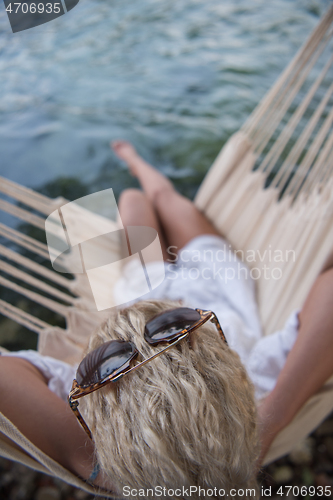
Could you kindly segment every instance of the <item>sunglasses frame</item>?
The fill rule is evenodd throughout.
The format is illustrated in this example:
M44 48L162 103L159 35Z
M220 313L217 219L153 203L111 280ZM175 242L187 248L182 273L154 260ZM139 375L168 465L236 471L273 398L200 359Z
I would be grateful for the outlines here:
M190 328L185 329L180 332L178 337L164 348L152 356L131 367L131 363L138 353L136 349L128 361L117 370L101 381L86 387L83 387L79 385L76 379L73 380L72 388L68 396L68 400L70 407L90 439L93 439L90 430L78 409L79 403L79 399L109 384L109 383L118 381L125 375L134 371L151 361L182 341L184 339L191 333L200 327L209 320L214 323L221 337L228 346L228 344L218 319L214 312L207 310L202 310L197 308L196 310L200 315L200 319L193 324ZM158 343L167 342L167 340L162 340ZM169 311L166 311L160 314L165 314Z

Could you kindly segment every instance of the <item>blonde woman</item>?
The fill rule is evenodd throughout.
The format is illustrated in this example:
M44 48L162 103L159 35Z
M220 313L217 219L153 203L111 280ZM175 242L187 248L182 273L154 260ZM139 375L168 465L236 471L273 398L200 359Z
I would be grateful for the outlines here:
M131 171L140 181L143 191L127 190L120 196L119 207L124 226L151 226L159 232L166 264L166 278L160 287L146 295L142 301L111 313L109 319L92 335L88 351L79 368L30 352L22 352L0 357L0 410L37 446L65 467L84 479L124 497L135 497L140 487L147 496L182 497L200 498L200 488L216 497L232 493L235 498L244 498L244 490L249 489L247 496L256 497L255 474L273 439L291 420L311 395L318 391L332 373L333 341L333 271L330 267L318 277L300 313L292 316L284 329L268 338L262 338L252 282L247 278L245 266L230 254L228 246L208 220L186 199L177 193L169 181L140 157L128 142L118 141L112 144L115 153L127 163ZM73 378L81 392L80 407L86 429L80 426L66 400ZM104 385L103 370L115 369L109 360L124 357L117 366L121 379ZM226 279L225 266L241 271L231 280ZM149 343L150 335L161 335L156 345ZM129 368L146 360L150 361L130 373ZM120 349L119 345L133 351L133 359ZM175 339L164 337L177 330ZM159 352L175 340L174 344L156 357ZM179 338L179 331L186 331L184 338ZM135 271L128 279L135 280ZM122 294L122 283L117 293Z

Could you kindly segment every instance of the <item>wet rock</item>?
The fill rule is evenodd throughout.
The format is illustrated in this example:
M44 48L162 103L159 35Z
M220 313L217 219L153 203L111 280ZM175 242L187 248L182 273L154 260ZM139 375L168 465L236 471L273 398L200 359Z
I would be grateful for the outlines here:
M325 438L323 442L323 447L324 445L330 458L333 459L333 436L329 436Z
M328 435L333 435L333 419L330 419L325 421L316 429L315 434L317 437Z
M53 478L53 482L54 484L59 490L62 494L65 499L66 497L66 500L70 500L69 494L73 491L73 487L67 483L66 483L60 479L56 478Z
M74 496L75 500L88 500L90 498L90 494L87 493L82 490L77 490L74 492Z
M311 438L306 438L299 443L291 452L289 455L289 459L295 464L297 465L308 464L312 462L313 456L314 440Z
M293 478L293 471L291 467L287 465L283 465L285 466L281 466L277 467L272 475L275 482L279 484L283 484L288 482L289 481Z
M0 457L0 469L6 469L7 467L8 461L2 457Z
M326 452L327 450L325 445L326 444L322 443L318 445L317 448L317 452L321 454L327 453Z
M301 474L301 479L302 483L301 486L309 486L314 484L314 473L310 467L303 467Z
M35 496L35 500L61 500L61 494L59 490L55 487L47 486L45 487L41 487L37 492Z
M315 482L316 486L322 486L324 489L325 487L326 486L332 486L333 482L325 473L320 473L322 474L317 474L315 478Z

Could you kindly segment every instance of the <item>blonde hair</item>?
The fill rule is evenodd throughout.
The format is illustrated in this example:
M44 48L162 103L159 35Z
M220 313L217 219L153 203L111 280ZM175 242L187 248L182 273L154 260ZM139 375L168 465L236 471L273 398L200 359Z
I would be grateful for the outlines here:
M83 415L92 431L98 463L121 495L123 487L153 489L157 486L173 489L194 486L205 488L223 488L227 493L232 488L256 488L255 473L255 464L257 453L256 413L252 386L237 354L222 341L215 326L209 322L193 333L190 337L146 365L117 382L95 392L82 399ZM134 342L143 360L155 353L160 346L152 347L145 341L143 335L146 322L155 315L180 305L169 301L142 301L128 308L115 311L90 339L89 352L111 338ZM200 498L195 493L190 498ZM251 496L257 498L257 492ZM154 498L154 493L148 496Z

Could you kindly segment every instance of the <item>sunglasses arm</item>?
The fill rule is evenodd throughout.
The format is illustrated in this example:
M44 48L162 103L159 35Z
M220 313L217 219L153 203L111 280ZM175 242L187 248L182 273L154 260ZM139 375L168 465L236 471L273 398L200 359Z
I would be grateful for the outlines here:
M228 343L221 326L219 321L216 315L212 312L213 317L209 320L213 323L214 323L221 337L228 346Z
M68 398L69 405L71 409L80 423L83 428L91 440L92 440L92 435L86 423L78 409L79 404L79 400L73 400L71 394Z

